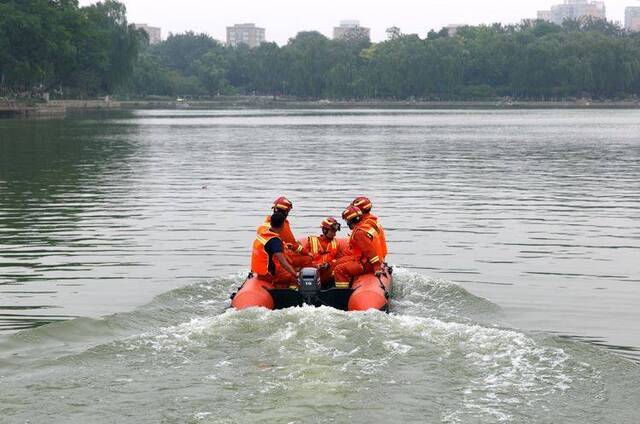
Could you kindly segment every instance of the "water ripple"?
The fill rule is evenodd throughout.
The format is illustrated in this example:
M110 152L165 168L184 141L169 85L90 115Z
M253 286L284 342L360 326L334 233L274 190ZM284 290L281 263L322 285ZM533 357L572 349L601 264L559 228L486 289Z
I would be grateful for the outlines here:
M40 307L36 316L0 307L0 331L12 331L70 316L92 316L128 310L171 288L211 276L246 270L253 231L275 197L286 193L295 203L292 220L298 235L317 231L319 221L328 214L337 215L356 194L369 194L388 231L392 254L389 261L443 278L463 282L468 288L501 304L521 326L603 338L613 345L640 346L635 324L640 318L633 302L639 295L637 262L640 245L640 152L638 111L306 111L181 111L148 110L40 121L0 120L0 291L3 306Z

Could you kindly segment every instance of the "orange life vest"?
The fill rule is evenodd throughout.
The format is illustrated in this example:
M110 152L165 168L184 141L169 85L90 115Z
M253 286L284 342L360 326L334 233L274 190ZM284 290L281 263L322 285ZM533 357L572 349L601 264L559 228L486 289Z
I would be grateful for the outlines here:
M286 219L282 228L280 235L281 240L285 243L289 243L295 247L293 249L295 253L301 253L303 249L302 245L298 243L293 234L288 219ZM264 223L258 227L257 232L258 234L261 229L269 229L271 225L271 216L267 216Z
M370 213L364 216L364 220L370 228L374 229L378 236L376 242L376 249L382 261L385 260L388 252L387 249L386 236L384 230L381 225L377 217Z
M339 248L338 240L334 239L330 241L323 237L317 236L309 236L307 240L308 245L307 248L313 259L314 265L320 265L324 263L329 263L336 258Z
M262 226L258 228L257 236L254 242L253 241L251 264L251 272L261 275L265 275L269 274L269 256L265 249L265 245L272 239L276 238L280 238L279 234L275 233L270 230L270 227L266 229ZM278 265L276 261L276 268Z

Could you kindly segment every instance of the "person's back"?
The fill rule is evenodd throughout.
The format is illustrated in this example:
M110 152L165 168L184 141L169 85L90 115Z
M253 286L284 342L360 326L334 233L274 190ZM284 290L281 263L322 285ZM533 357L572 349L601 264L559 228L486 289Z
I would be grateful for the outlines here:
M268 228L264 226L259 227L257 233L252 249L251 270L259 279L269 282L277 286L286 286L293 287L297 286L297 274L295 270L287 260L284 251L284 245L281 237L281 233L286 216L279 212L275 212L270 218L270 225Z
M368 273L381 273L382 265L382 261L379 254L379 240L377 232L370 226L368 222L362 220L362 211L356 206L350 205L343 213L343 219L348 223L349 227L352 231L349 241L350 254L339 259L334 269L335 283L337 288L348 288L353 279L360 275Z
M383 262L385 262L388 251L385 232L377 216L373 215L371 212L373 206L371 201L367 197L361 196L353 200L352 205L356 206L362 210L363 215L362 220L367 222L368 226L374 229L377 233L378 237L377 246L378 252Z

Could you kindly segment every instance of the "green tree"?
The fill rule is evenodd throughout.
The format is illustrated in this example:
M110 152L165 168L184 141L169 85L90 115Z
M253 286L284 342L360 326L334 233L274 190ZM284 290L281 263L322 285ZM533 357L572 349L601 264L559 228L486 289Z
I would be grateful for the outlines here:
M114 0L105 0L83 9L86 19L87 28L84 34L84 39L80 49L80 61L79 72L73 77L80 81L84 81L84 90L89 93L112 93L115 88L126 82L132 71L133 65L137 57L140 46L147 37L144 31L135 29L127 23L125 5Z
M183 34L170 34L168 38L154 50L162 64L171 69L176 70L188 76L192 76L196 74L195 66L197 61L201 59L207 53L219 47L219 43L207 34L199 34L192 32L187 32Z
M195 74L202 83L209 95L225 94L230 93L231 90L227 81L228 64L224 53L221 49L212 50L206 53L200 58L195 60L194 65Z
M325 88L325 75L331 69L332 65L330 60L331 52L330 40L323 35L317 32L301 32L286 45L283 49L283 56L288 65L285 75L287 83L288 90L287 94L294 94L302 97L321 98Z

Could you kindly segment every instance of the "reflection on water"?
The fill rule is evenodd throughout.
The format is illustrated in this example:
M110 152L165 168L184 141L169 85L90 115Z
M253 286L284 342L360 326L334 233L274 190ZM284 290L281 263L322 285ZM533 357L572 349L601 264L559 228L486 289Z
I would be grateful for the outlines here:
M100 223L92 224L82 223L81 217L109 214L110 185L104 183L104 175L116 175L121 184L126 180L128 169L131 165L129 158L137 147L129 142L127 126L111 124L107 121L61 120L1 120L2 136L0 143L0 229L2 252L0 264L0 282L4 305L0 305L0 330L20 330L74 317L57 311L67 308L63 298L64 294L84 286L95 267L110 264L123 265L109 258L112 248L118 245L118 240L100 235ZM106 254L106 260L76 260L78 253L98 249ZM60 306L32 305L40 299ZM17 305L9 306L14 301Z
M252 111L140 111L107 115L84 115L57 121L0 121L0 284L2 329L13 330L71 316L93 316L130 309L173 287L245 270L253 231L275 197L284 193L295 201L292 221L297 234L314 232L326 214L338 215L348 201L358 194L370 194L389 232L393 264L461 283L475 293L490 298L504 308L511 323L524 327L600 338L610 345L640 346L634 323L640 318L636 305L640 296L640 275L636 266L640 252L640 112L625 111ZM18 311L1 305L25 307Z

